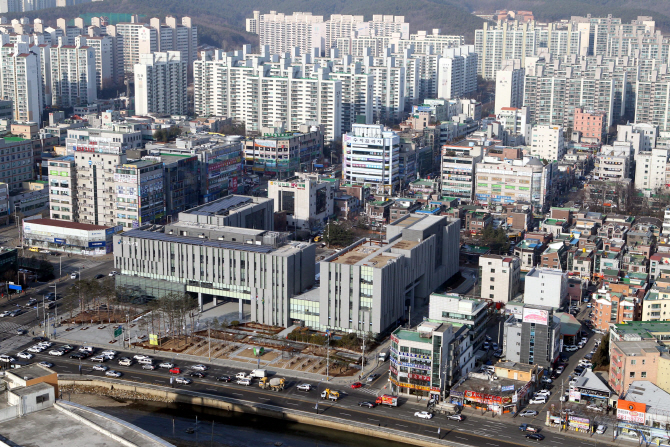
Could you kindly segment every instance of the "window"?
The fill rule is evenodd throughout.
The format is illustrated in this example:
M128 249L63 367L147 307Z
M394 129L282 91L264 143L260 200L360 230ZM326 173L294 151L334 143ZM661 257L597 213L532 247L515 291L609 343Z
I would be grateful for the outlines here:
M636 360L634 359L631 360L631 365L636 365Z
M492 284L490 287L490 290L494 290L494 286Z
M49 401L49 393L37 396L36 397L36 403L38 404Z
M635 372L630 372L630 376L629 377L631 378L635 378Z
M645 372L641 372L641 378L645 378L647 377L647 373Z

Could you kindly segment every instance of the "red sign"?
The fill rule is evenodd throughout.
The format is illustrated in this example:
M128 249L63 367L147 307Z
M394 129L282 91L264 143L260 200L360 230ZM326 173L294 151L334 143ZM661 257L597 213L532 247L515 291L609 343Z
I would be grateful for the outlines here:
M231 189L233 189L235 191L237 190L238 182L238 180L236 176L230 179Z
M465 391L465 396L468 400L481 403L494 404L506 404L511 403L512 400L511 397L506 397L490 395L473 391Z
M416 374L410 373L412 374L408 374L409 378L425 381L430 381L430 378L431 377L427 376Z

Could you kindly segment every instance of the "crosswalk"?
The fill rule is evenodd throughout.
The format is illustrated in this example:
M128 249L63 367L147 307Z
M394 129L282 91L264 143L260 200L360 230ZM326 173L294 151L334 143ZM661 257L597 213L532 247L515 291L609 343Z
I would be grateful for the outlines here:
M380 390L375 389L371 388L361 387L363 388L359 388L358 391L374 396L378 396Z

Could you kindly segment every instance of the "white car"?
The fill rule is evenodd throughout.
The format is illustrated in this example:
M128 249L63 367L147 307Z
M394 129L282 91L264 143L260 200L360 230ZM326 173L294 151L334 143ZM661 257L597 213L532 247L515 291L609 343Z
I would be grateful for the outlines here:
M201 364L197 364L197 365L192 366L192 369L198 371L205 371L209 368L205 365Z
M112 350L106 350L100 353L102 354L99 355L102 355L111 360L112 359L117 355L116 351Z
M91 361L102 363L106 361L107 359L105 356L100 355L90 358L90 362Z
M48 368L52 368L54 365L53 363L45 361L38 363L38 365Z
M45 350L45 349L39 346L33 346L29 348L28 347L27 351L35 353L39 353Z
M421 412L416 412L415 411L414 416L417 417L424 419L431 419L433 416L433 414L429 412L425 411L419 411Z
M92 353L95 351L95 348L88 346L83 346L79 348L80 353L81 352L85 352Z
M118 378L122 376L122 373L114 370L110 370L105 373L106 376Z
M93 366L93 368L92 369L96 371L100 371L104 372L108 370L110 368L106 366L98 364L98 365Z
M552 379L546 376L544 376L541 378L541 382L545 383L550 384L553 382Z
M16 360L12 357L8 355L0 355L0 362L10 363L15 361Z
M574 387L576 385L577 381L577 379L575 378L571 380L570 379L569 385L570 387Z
M26 352L19 352L18 354L17 352L17 357L24 359L30 359L34 357L34 354L33 354Z
M4 317L8 316L11 312L12 311L4 311L0 313L0 317Z
M123 358L119 360L118 363L121 366L131 366L132 364L132 360L128 358Z
M37 344L38 346L42 346L46 348L48 348L52 346L53 344L52 342L46 341L42 341Z
M65 351L60 349L54 349L48 352L49 355L57 356L61 356L65 354Z
M185 384L187 385L192 383L192 380L188 378L184 377L177 377L176 379L175 377L175 382L179 384Z
M599 412L603 412L606 410L602 407L597 405L590 404L592 405L587 405L586 409L593 411Z
M311 385L309 384L299 384L297 387L298 390L303 391L310 391L311 389Z
M146 359L150 359L150 357L146 355L141 354L137 354L136 356L135 354L133 358L136 360Z
M551 395L551 391L547 390L541 390L535 393L536 396L545 396L549 397Z
M576 346L574 345L566 345L565 347L564 345L564 350L568 352L578 351L576 350L580 349Z
M596 433L599 434L604 434L607 429L607 426L605 425L599 425L596 430Z
M518 416L523 417L532 417L538 415L538 412L534 410L524 410L519 413Z
M529 400L529 404L546 404L546 398L542 396L537 396L539 397L535 397Z
M583 344L587 343L588 339L587 337L582 337L581 339L581 343L585 343Z
M175 365L173 363L169 362L163 362L158 365L161 368L171 369L174 368Z
M119 272L115 271L111 271L108 276L114 276L119 275Z

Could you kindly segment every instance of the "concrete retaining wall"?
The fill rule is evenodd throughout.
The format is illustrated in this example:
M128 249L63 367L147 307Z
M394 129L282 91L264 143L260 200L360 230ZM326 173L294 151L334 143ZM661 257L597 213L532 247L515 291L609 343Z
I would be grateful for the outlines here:
M53 405L56 409L65 413L70 417L84 424L112 439L127 447L138 447L137 445L117 435L95 423L75 413L69 409L57 402Z
M92 387L101 388L104 394L110 395L121 394L127 395L132 394L138 399L166 402L172 402L251 414L307 424L400 442L423 447L449 446L454 447L465 447L465 444L445 441L434 438L382 427L375 427L371 425L323 415L318 415L271 405L223 397L211 397L204 393L184 390L176 390L148 384L134 384L130 382L112 379L71 375L59 375L59 386L64 390L73 387Z

